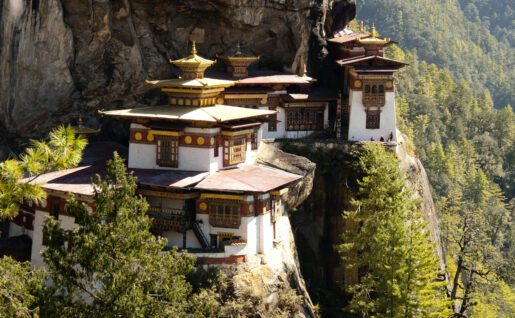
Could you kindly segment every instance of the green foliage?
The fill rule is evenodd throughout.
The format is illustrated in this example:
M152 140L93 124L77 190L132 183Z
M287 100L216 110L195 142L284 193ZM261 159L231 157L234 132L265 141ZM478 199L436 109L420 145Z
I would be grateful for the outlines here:
M83 137L77 136L72 128L61 126L51 132L47 141L39 141L33 140L31 146L25 150L19 159L11 159L0 163L0 218L13 218L19 212L19 203L23 201L28 201L37 203L46 197L45 192L33 181L41 174L52 171L74 167L80 163L82 156L82 152L86 146L87 142ZM20 182L23 178L25 182Z
M515 95L513 84L515 80L515 52L509 43L513 44L513 26L514 16L510 0L448 0L444 1L434 0L367 0L358 2L358 17L371 26L373 22L384 35L398 40L403 48L417 54L424 60L448 69L456 80L466 80L474 91L479 92L486 88L492 92L497 108L501 108L513 102ZM470 6L475 6L480 10L478 14L469 14ZM484 19L484 15L495 17L504 16L503 20ZM493 33L501 36L501 42L490 33L493 26ZM504 31L500 30L496 31L498 26L505 28L507 35L503 36ZM469 6L460 7L460 2L470 4ZM472 22L467 16L475 15Z
M444 317L449 315L449 304L444 293L445 282L437 281L441 274L435 254L435 246L430 242L427 224L422 221L413 192L405 187L405 181L401 173L398 162L393 154L388 152L380 144L369 144L359 154L359 170L364 176L358 181L359 188L356 198L352 200L353 209L344 213L346 229L342 237L343 243L339 246L343 262L347 270L358 270L361 274L358 283L348 285L348 291L353 296L346 310L356 313L363 317L385 316L396 317Z
M0 317L33 317L38 315L37 303L37 299L36 295L40 292L43 287L42 283L43 273L37 270L31 271L29 263L20 263L8 257L4 257L0 259Z
M398 47L391 47L386 54L408 61L411 65L397 76L398 103L402 104L401 127L414 142L430 178L441 221L443 242L450 256L449 270L452 287L451 296L455 302L454 310L461 314L475 313L474 307L475 303L483 304L479 310L502 311L504 301L499 296L487 301L484 295L492 295L491 291L504 282L513 282L514 266L512 260L514 255L512 217L509 206L515 193L513 188L515 155L515 116L510 106L496 111L488 90L482 90L478 95L466 81L455 82L449 71L418 60L416 55L402 52Z
M188 300L191 294L191 286L186 280L186 275L193 271L194 259L186 254L178 254L176 250L162 252L167 242L162 238L157 238L150 233L151 220L146 216L147 204L143 198L135 194L137 186L135 177L127 173L122 159L115 153L114 159L107 164L107 174L105 178L95 177L93 183L95 190L95 212L90 214L85 205L72 197L67 206L67 212L74 216L79 226L70 231L63 230L58 221L49 217L45 223L44 232L48 239L48 248L42 253L48 268L48 274L55 288L47 288L40 314L47 317L148 317L185 316L189 308Z

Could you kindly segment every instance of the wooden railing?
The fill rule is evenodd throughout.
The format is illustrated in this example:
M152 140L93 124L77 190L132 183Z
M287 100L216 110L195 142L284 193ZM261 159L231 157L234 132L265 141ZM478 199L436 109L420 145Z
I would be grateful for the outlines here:
M150 207L148 211L148 215L153 219L153 228L157 230L172 230L180 232L184 232L189 227L191 223L191 218L190 220L191 213L182 209L163 208L155 207Z
M363 96L363 105L366 107L383 107L385 104L385 94L370 94L364 93Z

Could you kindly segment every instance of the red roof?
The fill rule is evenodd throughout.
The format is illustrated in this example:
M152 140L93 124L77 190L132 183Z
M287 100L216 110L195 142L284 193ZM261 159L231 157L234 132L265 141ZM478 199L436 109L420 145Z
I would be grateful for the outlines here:
M295 181L299 180L302 176L290 173L285 171L267 167L254 165L239 168L219 171L209 175L205 179L195 186L195 189L207 190L225 192L266 192L283 187Z
M301 178L302 176L272 168L254 165L225 170L211 174L207 172L147 169L129 169L137 178L140 185L156 186L160 187L234 192L267 192L284 186ZM102 143L98 145L92 144L90 151L85 153L85 162L79 167L47 173L39 176L30 182L41 184L43 189L58 192L65 194L70 193L86 196L91 196L95 193L91 183L92 177L96 175L105 176L106 172L105 168L106 160L112 158L112 148L122 148L111 145L110 148L104 148L109 144ZM92 153L94 160L88 155ZM21 181L29 181L25 179Z
M348 65L353 65L361 62L368 61L369 61L369 65L367 66L393 66L402 67L408 65L408 64L403 62L375 55L367 56L361 55L363 56L359 56L350 58L343 59L336 61L339 65L343 66ZM374 62L381 62L380 65L376 65L370 64ZM359 65L362 66L364 65Z
M284 98L284 102L307 101L327 101L338 100L338 93L327 89L315 89L306 94L297 93L287 94Z
M365 33L353 32L348 34L346 33L340 33L336 34L334 38L327 40L330 42L335 43L342 44L355 41L359 39L366 38L370 36L370 33Z

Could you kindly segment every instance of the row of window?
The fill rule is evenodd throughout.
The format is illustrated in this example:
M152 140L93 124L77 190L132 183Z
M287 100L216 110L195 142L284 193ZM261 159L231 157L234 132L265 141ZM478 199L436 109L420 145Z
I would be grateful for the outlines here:
M179 163L179 140L177 137L165 136L160 136L156 138L157 151L156 160L157 165L164 167L172 167L177 168ZM223 149L224 157L224 165L234 165L245 162L246 158L247 142L247 138L243 135L242 137L224 141ZM251 133L251 149L255 151L258 147L257 133ZM218 157L218 143L216 143L213 156Z
M308 130L312 131L319 130L323 130L324 126L324 110L319 108L308 108L301 107L297 108L290 108L286 110L286 126L288 131L304 131Z

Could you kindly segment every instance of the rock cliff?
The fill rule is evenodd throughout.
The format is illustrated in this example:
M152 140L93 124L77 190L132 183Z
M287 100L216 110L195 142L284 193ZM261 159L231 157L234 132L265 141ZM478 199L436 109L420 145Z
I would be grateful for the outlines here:
M357 187L358 176L354 165L357 159L353 153L359 145L355 144L317 140L290 141L278 142L274 145L286 152L305 157L316 163L315 176L313 180L313 190L309 197L290 215L290 219L300 260L300 265L307 288L313 302L320 305L324 317L341 317L341 310L347 301L342 290L344 277L343 267L340 261L340 256L334 247L340 242L340 238L344 225L342 215L343 211L349 209L352 196ZM417 195L421 198L420 209L431 230L431 238L435 243L436 249L435 253L439 256L441 267L445 268L445 255L440 240L440 228L431 192L431 188L424 168L419 159L407 149L407 144L402 137L397 152L401 169L407 178L408 186L416 191Z

